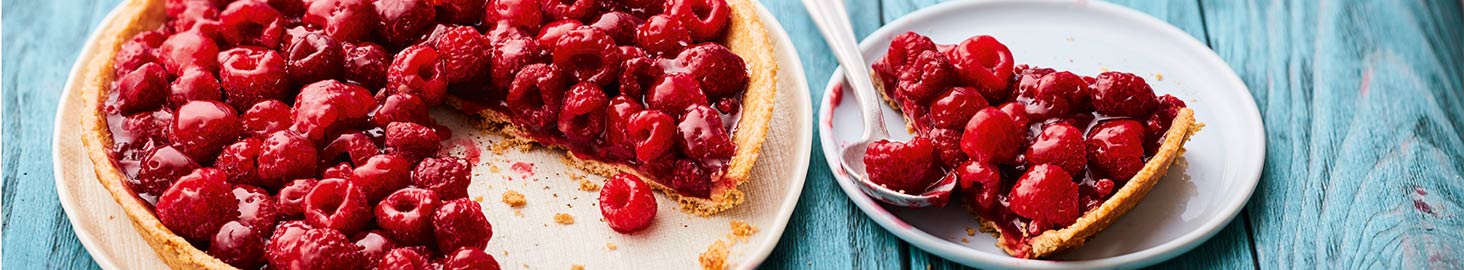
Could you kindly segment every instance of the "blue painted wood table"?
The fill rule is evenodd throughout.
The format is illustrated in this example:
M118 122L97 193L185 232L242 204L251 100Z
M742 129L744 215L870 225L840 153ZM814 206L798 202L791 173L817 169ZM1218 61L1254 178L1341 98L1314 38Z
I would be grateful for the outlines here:
M1123 0L1121 4L1165 20L1210 46L1235 69L1251 90L1265 121L1269 146L1261 183L1243 214L1203 246L1156 268L1242 269L1247 268L1464 268L1464 145L1464 12L1459 1L1305 1L1231 0L1166 1ZM89 32L119 0L3 0L3 89L3 150L3 246L0 267L11 269L97 268L80 244L57 201L50 161L53 117L65 77ZM870 269L934 269L961 268L903 243L868 220L836 187L820 151L815 151L802 199L781 242L763 268ZM798 0L766 0L766 4L790 33L801 56L816 101L836 63ZM907 13L936 2L927 0L849 0L857 34L862 36Z

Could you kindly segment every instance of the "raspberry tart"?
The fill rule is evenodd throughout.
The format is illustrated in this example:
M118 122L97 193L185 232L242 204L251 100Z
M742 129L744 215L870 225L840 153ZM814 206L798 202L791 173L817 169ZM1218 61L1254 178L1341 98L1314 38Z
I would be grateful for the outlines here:
M738 186L746 181L760 150L772 112L776 68L768 36L747 0L577 0L135 0L122 3L113 22L100 28L102 54L84 62L82 94L91 111L83 115L84 138L98 178L165 263L177 269L499 269L495 258L484 251L494 232L479 203L467 198L474 163L441 150L453 133L426 113L430 107L447 106L478 116L513 139L565 149L573 164L614 179L631 194L612 198L614 217L624 221L612 229L632 232L645 227L655 212L650 187L678 200L689 214L708 215L731 208L745 199Z
M1183 101L1171 95L1157 96L1144 78L1125 72L1104 72L1092 78L1068 72L1016 64L1009 49L991 36L975 36L953 45L938 44L918 33L908 32L896 36L885 55L872 64L875 83L885 101L902 113L916 138L903 142L885 140L872 143L865 158L871 180L897 191L918 195L944 176L957 178L957 195L986 231L998 236L997 246L1013 257L1040 258L1079 246L1141 201L1183 151L1183 145L1201 126Z

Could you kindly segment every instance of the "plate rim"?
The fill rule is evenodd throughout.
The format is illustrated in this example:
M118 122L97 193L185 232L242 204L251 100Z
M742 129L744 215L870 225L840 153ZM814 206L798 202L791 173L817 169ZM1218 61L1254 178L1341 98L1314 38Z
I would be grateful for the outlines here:
M69 198L73 197L68 188L62 188L67 181L63 173L61 151L62 147L61 132L69 106L67 101L75 94L73 90L81 76L80 67L89 59L85 56L94 55L98 41L104 29L99 26L113 24L121 10L122 4L118 4L109 11L91 32L88 36L86 44L81 48L69 72L60 97L54 119L52 134L52 165L54 181L60 203L74 234L92 259L98 266L104 269L120 269L113 258L95 255L96 254L111 254L102 251L99 243L89 234L75 233L82 230L77 224L76 203L61 198ZM87 167L94 166L88 158L85 162Z
M833 175L847 196L863 212L883 228L905 241L927 252L969 266L1004 268L1064 269L1073 268L1133 268L1151 265L1172 258L1189 251L1213 237L1237 216L1252 196L1259 183L1264 164L1266 144L1264 121L1247 85L1229 65L1210 48L1173 25L1141 12L1104 1L1044 0L1030 1L1008 0L973 0L944 2L914 11L884 25L860 41L861 53L876 47L873 37L890 37L899 29L908 29L907 25L932 17L938 13L967 9L978 9L985 5L1004 4L1080 4L1084 8L1135 21L1149 26L1171 39L1178 40L1186 51L1198 51L1205 64L1228 71L1221 75L1221 80L1241 86L1243 91L1229 91L1230 95L1244 96L1240 100L1241 118L1255 120L1239 122L1251 128L1249 134L1258 140L1248 151L1259 155L1250 162L1238 161L1234 167L1253 168L1253 172L1240 172L1236 178L1247 180L1236 194L1222 198L1222 207L1216 214L1225 218L1211 218L1194 230L1184 233L1172 240L1153 247L1121 255L1098 259L1071 261L1033 260L980 252L970 252L970 248L952 243L917 229L904 229L904 222L891 214L881 205L864 194L846 177L837 173ZM819 125L821 145L826 156L837 156L832 130L825 125ZM819 104L819 123L831 121L832 109L831 105L833 95L824 95ZM825 91L829 91L845 82L843 66L834 70ZM840 171L837 159L828 159L831 170Z

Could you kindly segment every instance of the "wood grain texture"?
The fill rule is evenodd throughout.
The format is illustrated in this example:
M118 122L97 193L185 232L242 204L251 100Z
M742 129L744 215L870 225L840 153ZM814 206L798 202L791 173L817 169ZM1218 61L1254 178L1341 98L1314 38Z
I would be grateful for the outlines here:
M1461 9L1458 1L1366 1L1345 3L1298 1L1205 1L1203 6L1213 48L1237 70L1253 92L1265 122L1269 147L1263 177L1249 208L1259 268L1398 269L1464 267L1460 252L1464 245L1464 222L1458 217L1464 200L1464 153L1461 87L1461 30Z

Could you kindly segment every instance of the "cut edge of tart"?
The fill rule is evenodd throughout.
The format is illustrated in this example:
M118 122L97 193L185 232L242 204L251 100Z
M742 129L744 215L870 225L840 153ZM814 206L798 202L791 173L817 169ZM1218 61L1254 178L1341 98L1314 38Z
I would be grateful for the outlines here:
M564 152L566 164L609 179L620 173L629 173L645 179L652 187L678 202L681 211L700 216L709 216L735 207L745 200L746 195L739 187L750 180L752 170L759 156L767 134L776 100L778 66L772 52L772 42L763 23L759 18L755 6L748 0L726 0L732 9L725 36L717 42L745 60L749 79L746 90L743 94L739 119L733 129L732 142L736 149L721 179L714 179L712 190L707 198L703 198L681 194L671 187L664 184L628 165L581 158L564 145L539 143L529 132L511 123L511 116L499 111L488 109L479 111L487 130L495 130L504 135L512 142L532 143ZM459 108L469 107L456 98L451 98L448 103Z
M80 125L87 131L82 137L98 180L130 218L132 224L164 262L171 267L187 269L233 269L234 267L192 245L182 237L171 232L138 195L124 184L127 178L106 150L114 142L106 123L105 110L97 109L83 112ZM164 23L166 17L163 11L164 0L124 0L112 21L105 22L99 32L98 48L94 55L82 55L89 58L82 66L81 94L86 108L99 108L106 99L108 84L114 80L113 67L114 57L122 44L135 34L155 29Z

